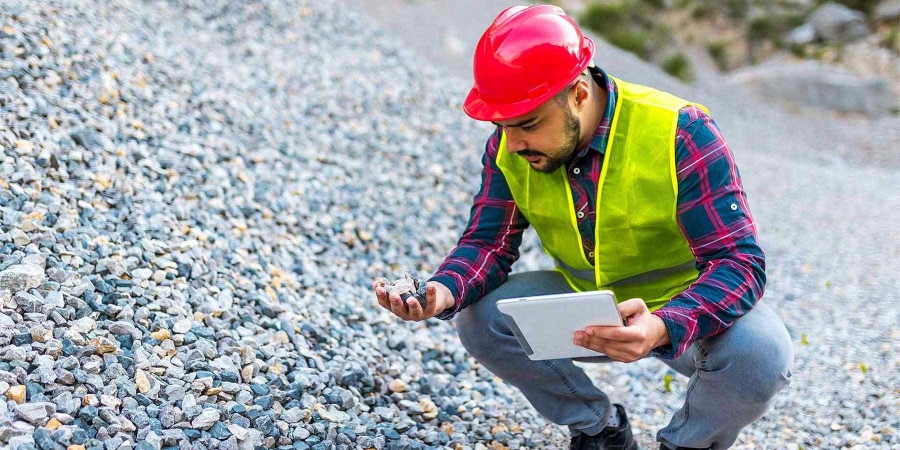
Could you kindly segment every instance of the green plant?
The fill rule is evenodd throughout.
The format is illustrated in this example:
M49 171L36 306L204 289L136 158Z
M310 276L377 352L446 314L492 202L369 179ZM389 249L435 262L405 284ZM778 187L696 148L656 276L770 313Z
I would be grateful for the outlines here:
M738 21L743 20L746 18L749 11L750 1L748 0L725 0L725 6L727 10L729 17L733 19Z
M887 34L881 42L883 46L891 50L896 52L900 52L900 27L893 27Z
M627 19L629 7L625 2L613 4L599 3L591 3L584 11L579 18L579 22L584 26L597 32L602 35L612 29L619 28L623 26Z
M799 14L779 14L781 15L762 16L751 21L748 25L747 35L751 42L759 43L766 40L772 41L776 46L781 47L783 46L782 36L792 29L803 23L803 15Z
M666 0L639 0L642 2L654 8L659 9L665 9L666 7Z
M789 51L797 57L800 58L807 58L808 54L807 53L807 45L795 45L797 44L788 46Z
M701 3L694 7L691 13L693 19L700 20L708 18L714 16L716 11L714 7L710 5L705 3Z
M614 30L604 35L604 36L612 45L635 54L643 59L648 59L652 53L649 45L650 41L650 37L649 33L641 31L618 30Z
M682 53L676 53L665 59L661 66L663 70L669 74L687 82L693 80L693 73L690 62Z
M624 50L634 53L644 59L649 59L652 50L651 33L655 28L648 6L644 2L625 1L618 3L611 4L603 3L593 3L589 5L579 18L582 25L597 32L611 44Z
M719 69L719 70L724 71L728 69L730 64L728 51L726 41L714 41L707 44L707 50Z

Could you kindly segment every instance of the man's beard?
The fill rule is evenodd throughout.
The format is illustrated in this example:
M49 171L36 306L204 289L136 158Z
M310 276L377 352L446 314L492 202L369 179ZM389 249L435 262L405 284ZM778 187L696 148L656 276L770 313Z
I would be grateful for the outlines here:
M566 161L575 151L580 143L581 129L580 119L572 113L570 109L566 107L565 116L565 122L566 142L562 145L557 153L558 156L552 157L543 153L525 151L520 153L524 155L533 154L541 154L547 161L546 166L540 168L532 167L536 171L544 173L552 173L564 165Z

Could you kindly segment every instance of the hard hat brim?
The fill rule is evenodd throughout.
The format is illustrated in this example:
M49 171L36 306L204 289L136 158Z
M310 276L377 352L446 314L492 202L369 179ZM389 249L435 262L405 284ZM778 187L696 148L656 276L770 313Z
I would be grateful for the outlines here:
M497 103L491 103L482 98L478 90L474 86L469 92L463 104L463 109L468 116L478 121L500 121L512 119L529 113L554 96L580 75L593 59L595 47L594 42L584 35L584 56L568 77L549 89L542 95L517 102L501 104Z

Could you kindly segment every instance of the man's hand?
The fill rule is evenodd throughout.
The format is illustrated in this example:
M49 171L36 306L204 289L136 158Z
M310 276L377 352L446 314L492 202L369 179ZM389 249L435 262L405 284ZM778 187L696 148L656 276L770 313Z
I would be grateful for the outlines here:
M449 288L440 283L431 281L427 282L426 287L426 306L424 310L416 299L412 297L408 298L405 306L398 294L394 293L388 295L383 287L379 287L376 280L373 285L378 302L380 305L402 319L408 321L421 321L434 316L442 312L447 308L456 306L455 300Z
M617 361L628 363L641 359L656 347L670 343L667 329L662 319L650 313L646 305L642 299L634 298L618 304L618 309L621 315L626 321L626 326L589 326L585 330L576 332L574 339L575 344L604 354Z

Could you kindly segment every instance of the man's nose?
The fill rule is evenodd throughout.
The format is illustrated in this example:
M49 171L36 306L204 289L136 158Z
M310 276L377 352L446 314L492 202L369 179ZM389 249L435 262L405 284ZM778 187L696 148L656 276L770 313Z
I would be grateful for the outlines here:
M512 154L516 153L527 148L527 142L518 135L518 133L507 133L507 151Z

